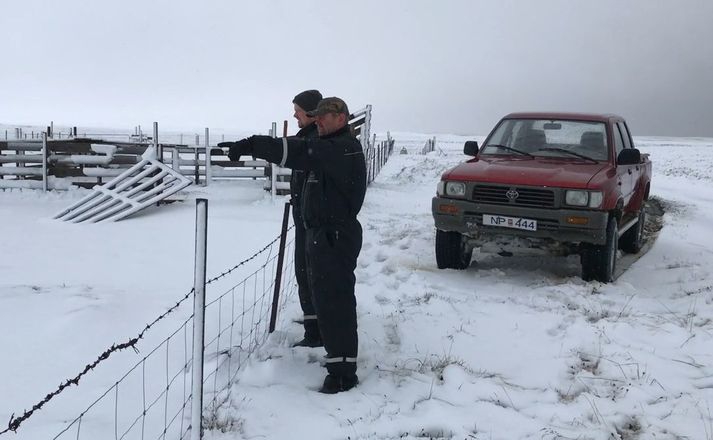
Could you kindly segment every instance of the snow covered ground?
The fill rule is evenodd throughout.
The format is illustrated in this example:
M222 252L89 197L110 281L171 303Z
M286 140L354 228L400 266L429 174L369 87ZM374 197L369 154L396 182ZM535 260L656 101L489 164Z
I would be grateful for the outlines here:
M369 190L360 218L364 228L364 244L356 273L360 346L358 374L362 383L352 391L331 396L316 393L326 371L319 365L322 349L289 348L302 334L299 326L290 322L301 314L294 299L280 318L281 326L241 372L230 401L205 437L218 440L250 438L405 439L713 439L713 349L713 234L708 233L713 216L713 139L673 138L636 138L637 146L655 162L652 195L665 207L664 224L652 248L611 285L580 280L578 257L503 256L475 252L473 265L466 271L438 270L435 264L433 223L429 204L442 171L463 160L461 136L438 136L438 150L426 155L415 154L429 136L395 132L396 151ZM210 199L208 275L214 275L245 258L277 236L285 198L270 200L259 182L247 181L190 189L186 203L175 203L121 222L95 225L75 225L50 220L50 216L83 196L83 191L45 194L20 190L0 192L0 431L12 413L19 414L86 365L111 344L131 337L191 289L193 276L194 197ZM7 438L49 439L141 358L129 350L112 356L76 386L59 396ZM181 309L158 326L138 347L145 350L179 326L191 311ZM113 418L106 417L106 438L114 438ZM228 280L209 290L209 299L231 284ZM410 154L397 154L404 145Z

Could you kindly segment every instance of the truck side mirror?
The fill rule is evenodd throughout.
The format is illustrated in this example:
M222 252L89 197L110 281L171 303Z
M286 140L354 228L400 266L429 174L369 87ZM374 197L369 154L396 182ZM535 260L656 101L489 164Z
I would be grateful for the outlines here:
M476 141L466 141L464 145L464 154L467 155L472 156L476 156L479 150L478 142Z
M628 148L622 150L619 154L617 160L617 164L622 165L633 165L641 163L641 155L639 150L635 148Z

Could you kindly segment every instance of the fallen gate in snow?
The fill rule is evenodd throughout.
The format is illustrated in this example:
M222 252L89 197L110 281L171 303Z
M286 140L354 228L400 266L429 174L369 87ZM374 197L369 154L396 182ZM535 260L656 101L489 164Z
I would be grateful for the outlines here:
M92 222L120 220L139 211L172 195L191 184L191 180L157 160L155 148L149 148L143 155L141 161L103 185L93 187L93 193L53 217L53 218L76 223L86 221Z

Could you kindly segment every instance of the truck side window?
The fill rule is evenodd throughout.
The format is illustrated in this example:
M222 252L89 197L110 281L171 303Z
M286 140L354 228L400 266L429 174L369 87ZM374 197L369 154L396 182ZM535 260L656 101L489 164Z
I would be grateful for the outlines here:
M618 124L616 124L611 128L613 128L614 134L614 140L616 152L616 156L617 158L620 153L625 147L625 145L620 131L618 128Z
M633 146L630 140L630 136L627 128L625 123L623 122L617 122L617 125L621 133L624 143L625 148L632 148Z

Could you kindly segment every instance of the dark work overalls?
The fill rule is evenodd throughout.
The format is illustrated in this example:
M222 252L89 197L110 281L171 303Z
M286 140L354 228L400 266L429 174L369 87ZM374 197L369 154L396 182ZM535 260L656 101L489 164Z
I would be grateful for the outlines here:
M305 170L293 169L290 182L290 191L295 233L295 242L294 265L300 303L303 313L304 339L308 341L321 341L318 325L317 316L313 303L312 295L308 280L305 241L306 232L302 216L302 194L305 177ZM299 130L295 137L314 139L318 137L317 125L313 123Z
M343 376L353 375L356 371L356 361L358 346L354 271L362 243L362 228L356 217L362 205L366 189L366 166L361 144L351 133L348 125L334 133L314 139L288 138L286 144L280 139L274 139L267 136L252 136L253 155L290 168L305 171L305 180L302 193L301 212L305 228L305 246L308 278L320 332L327 353L326 366L330 375Z

